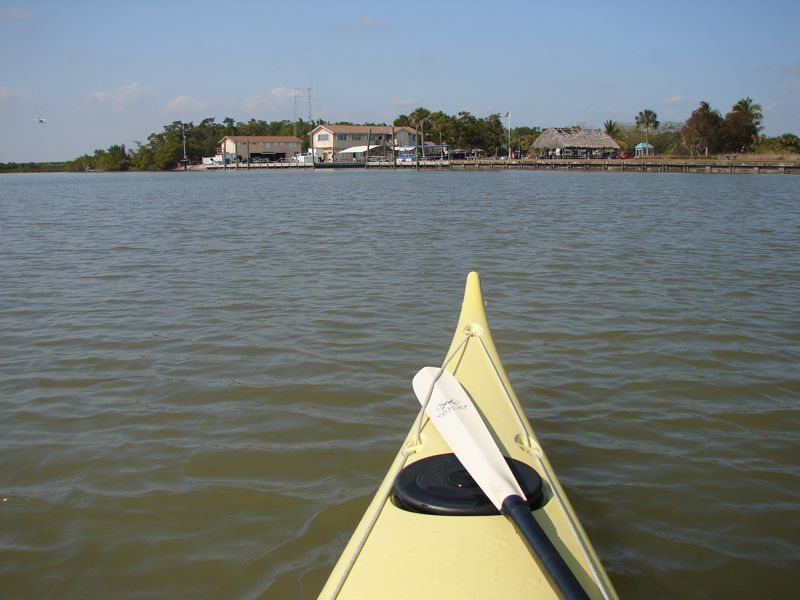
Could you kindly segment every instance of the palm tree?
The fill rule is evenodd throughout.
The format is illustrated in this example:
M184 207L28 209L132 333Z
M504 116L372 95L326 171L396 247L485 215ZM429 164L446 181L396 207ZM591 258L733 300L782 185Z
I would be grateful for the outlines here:
M604 130L607 135L616 141L621 135L621 131L617 122L612 120L604 121Z
M749 96L745 98L741 99L734 105L733 110L735 112L741 112L750 115L753 124L759 132L763 127L761 124L763 119L762 106L759 104L754 102Z
M619 123L613 120L604 121L604 130L607 135L619 145L620 149L627 149L627 143L623 138L625 137L619 125Z
M416 128L421 134L421 138L417 140L417 144L421 147L423 160L425 159L424 132L424 125L426 122L430 122L431 115L431 111L423 107L419 107L407 115L412 126Z
M657 114L653 111L649 109L644 109L646 110L640 111L635 120L635 125L637 128L645 130L645 142L648 143L648 133L650 129L656 130L659 126L659 122L657 119Z

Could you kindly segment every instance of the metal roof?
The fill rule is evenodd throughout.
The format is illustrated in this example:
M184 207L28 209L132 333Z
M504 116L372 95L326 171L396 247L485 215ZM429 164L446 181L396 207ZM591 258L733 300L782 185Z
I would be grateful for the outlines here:
M300 139L294 136L257 136L235 135L225 135L220 142L220 143L226 139L241 142L285 142L302 143Z
M414 128L403 126L369 125L319 125L311 132L313 133L320 129L325 129L332 133L345 133L368 134L370 130L374 134L383 134L392 133L393 128L396 133L400 131L405 131L410 133L414 133Z
M360 146L355 146L342 150L338 151L339 154L344 153L363 153L367 151L367 145L362 145ZM376 148L380 148L385 147L382 145L370 145L369 148L371 150Z

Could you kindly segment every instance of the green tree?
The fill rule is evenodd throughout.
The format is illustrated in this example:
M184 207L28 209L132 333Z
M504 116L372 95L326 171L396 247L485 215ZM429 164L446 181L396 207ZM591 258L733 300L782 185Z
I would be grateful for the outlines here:
M513 128L512 133L512 145L514 149L523 153L528 153L532 147L534 143L541 133L541 129L537 127L522 126Z
M747 97L738 101L726 116L723 125L722 134L724 149L728 152L745 152L758 142L759 132L762 128L763 115L761 106L753 102L751 98Z
M412 124L414 126L418 127L429 120L431 116L431 111L423 107L418 107L411 112L408 116L409 120Z
M619 126L618 122L612 120L608 120L604 122L604 130L607 135L616 141L621 138L622 133Z
M124 145L113 145L106 150L97 150L95 153L95 169L105 171L127 171L130 167L130 161Z
M144 145L140 142L135 142L137 148L131 152L131 165L134 169L143 171L155 169L155 161L153 149L148 145Z
M411 112L408 116L410 126L413 127L419 131L421 136L417 143L424 144L426 129L429 133L431 111L423 107L418 107Z
M431 124L425 129L431 133L429 139L435 143L448 144L453 144L456 136L456 128L454 119L448 115L441 111L436 111L431 113L429 120Z
M800 153L800 137L794 134L786 133L776 137L760 136L758 144L754 148L754 152L765 153L772 153L779 154L792 153L790 154Z
M684 156L690 153L688 147L686 146L682 131L684 124L677 124L673 127L666 128L662 122L659 128L659 132L651 136L651 142L658 154L663 155Z
M218 143L226 134L224 125L216 123L214 118L210 117L203 119L196 127L192 122L188 123L186 127L187 145L187 155L190 162L194 163L198 162L205 156L213 156L216 152Z
M624 149L628 148L626 137L618 122L612 120L608 120L603 123L605 133L615 141L620 147Z
M501 117L499 113L495 113L486 117L481 120L480 129L484 147L488 155L493 156L497 156L507 150L507 131L502 123Z
M649 109L644 110L639 112L635 120L635 126L639 129L644 129L645 133L645 142L648 143L648 133L651 129L656 130L659 126L659 122L657 118L657 114L653 111Z
M778 147L783 150L787 150L795 152L800 153L800 137L794 134L787 133L780 136L779 135L776 139Z
M113 145L107 149L96 149L93 155L83 155L64 164L64 170L69 171L85 171L89 170L108 171L126 171L130 169L132 165L132 160L124 145Z
M484 146L481 133L479 127L479 122L477 118L467 111L462 111L458 113L456 120L456 146L466 149L478 149Z
M745 98L741 99L733 106L733 111L745 113L750 115L753 124L759 132L763 129L762 123L763 119L763 114L761 105L753 101L749 96Z
M408 115L401 114L393 121L393 125L397 127L411 127L412 125L411 121Z
M183 157L183 142L184 124L180 121L175 121L169 125L164 126L162 132L154 133L148 137L148 141L146 145L148 149L148 169L165 170L173 169ZM141 161L137 160L133 161L139 165Z
M64 168L65 171L86 171L94 169L95 161L95 156L83 155L65 163Z
M301 144L302 152L306 152L310 145L310 138L309 140L310 133L316 125L312 122L306 122L303 118L299 118L293 125L291 134L286 135L293 135L297 137L301 140Z
M757 133L749 116L744 113L736 111L732 111L727 113L721 127L721 133L722 151L734 153L746 152L752 144Z
M686 145L693 155L704 152L707 157L709 153L717 153L721 147L721 138L722 118L719 112L711 107L707 101L701 101L699 107L694 110L682 129L682 134Z

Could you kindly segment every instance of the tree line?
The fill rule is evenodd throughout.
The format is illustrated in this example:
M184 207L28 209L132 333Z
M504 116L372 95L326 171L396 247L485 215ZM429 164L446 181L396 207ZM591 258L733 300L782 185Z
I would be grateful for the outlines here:
M761 105L747 97L737 101L724 117L706 101L702 101L685 122L661 124L655 112L648 109L641 111L636 117L632 126L626 126L612 120L604 122L604 130L625 150L631 150L640 142L650 143L657 154L680 156L708 156L718 154L736 155L748 152L759 153L800 153L800 137L789 133L774 137L763 136L763 114Z
M301 119L297 121L282 120L269 122L262 120L252 119L246 122L237 122L227 116L220 124L213 118L206 118L199 123L175 121L163 127L162 131L151 134L145 142L135 142L135 148L127 148L123 145L114 145L105 150L96 150L93 155L84 155L65 163L65 170L72 171L94 170L121 171L132 169L139 170L172 170L183 160L185 146L185 157L189 163L200 163L202 158L215 155L219 141L226 136L243 135L247 136L288 135L295 135L303 140L314 124L310 124Z
M477 117L463 110L455 115L448 115L441 111L433 112L423 107L418 107L407 115L403 113L395 119L393 125L411 127L419 131L423 142L446 145L451 148L470 150L480 149L488 156L507 154L508 142L508 130L504 127L501 115L497 113L484 117Z
M624 124L611 120L604 122L604 130L626 151L643 141L652 145L658 155L691 156L705 156L722 153L735 154L746 152L775 153L800 153L800 137L789 133L770 138L762 135L763 112L761 106L748 97L737 102L724 117L705 100L683 123L660 123L656 113L648 108L640 112L631 124ZM55 170L81 171L166 170L174 169L185 158L190 163L199 163L203 157L216 155L218 142L225 136L240 135L294 135L301 139L304 152L308 146L308 134L315 126L329 124L323 120L306 121L302 119L270 121L252 119L241 123L227 116L220 124L210 116L199 123L174 121L142 142L135 142L133 149L117 144L79 157L65 163L0 164L0 172ZM479 149L488 157L507 156L509 149L514 156L525 156L542 130L538 127L518 126L509 131L499 112L481 118L463 110L454 115L419 107L409 113L400 115L392 122L396 126L408 126L417 129L424 141L470 151Z
M64 162L32 162L18 163L12 162L10 163L0 163L0 173L38 173L64 171Z

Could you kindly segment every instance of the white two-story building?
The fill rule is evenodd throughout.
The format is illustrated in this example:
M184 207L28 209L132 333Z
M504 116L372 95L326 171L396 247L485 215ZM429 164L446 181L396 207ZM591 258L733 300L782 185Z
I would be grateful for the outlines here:
M415 146L417 142L416 131L410 127L396 127L380 125L319 125L311 133L313 146L317 154L326 162L336 161L336 153L357 146L376 145L389 147L400 147Z

